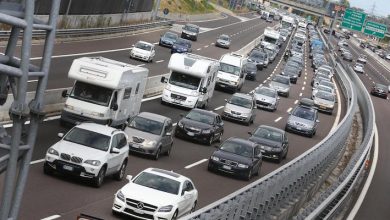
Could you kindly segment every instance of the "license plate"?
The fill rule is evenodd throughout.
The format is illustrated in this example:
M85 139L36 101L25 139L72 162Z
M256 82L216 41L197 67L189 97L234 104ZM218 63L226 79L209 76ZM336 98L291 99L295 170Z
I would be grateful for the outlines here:
M301 130L301 128L299 127L295 128L298 130Z
M187 132L187 135L190 136L194 136L194 133L192 132Z
M67 165L63 165L63 168L64 170L73 171L73 167Z
M231 167L226 165L223 165L222 168L227 170L231 170Z
M140 145L136 144L135 144L130 145L134 148L140 148Z
M265 150L261 150L262 153L265 153Z

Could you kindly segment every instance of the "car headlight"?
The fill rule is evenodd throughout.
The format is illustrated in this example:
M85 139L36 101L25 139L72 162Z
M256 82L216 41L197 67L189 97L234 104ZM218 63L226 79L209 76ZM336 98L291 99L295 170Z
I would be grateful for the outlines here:
M65 107L67 109L74 110L74 107L68 104L65 104L64 108Z
M293 124L293 123L290 119L289 121L288 119L287 124L292 126Z
M178 127L183 128L184 126L182 122L180 120L177 124Z
M54 155L59 156L59 152L56 150L52 148L49 148L47 152L49 154L50 154Z
M147 146L153 146L158 142L154 141L146 141L145 144Z
M173 206L171 205L166 205L168 206L164 206L159 209L158 212L170 212L173 208Z
M173 49L177 49L177 46L175 45L174 44Z
M165 89L170 90L171 90L171 85L169 84L167 84L165 88Z
M229 81L229 83L233 85L237 85L238 83L239 82Z
M319 101L315 99L313 100L314 102L314 104L319 105Z
M243 164L238 164L238 167L241 168L248 168L250 166Z
M89 164L93 166L98 166L102 163L98 160L87 160L83 163Z
M231 113L231 110L229 108L225 107L224 112L229 113Z
M203 132L201 133L206 134L210 134L211 133L211 129L206 129L201 131Z
M248 59L249 62L253 62L253 60L252 59Z
M211 159L215 161L220 161L220 158L219 158L215 156L211 156Z
M196 91L191 91L190 95L193 96L197 96L198 95L198 91L194 90Z
M118 191L116 195L117 198L122 201L125 202L125 198L124 194L120 191Z

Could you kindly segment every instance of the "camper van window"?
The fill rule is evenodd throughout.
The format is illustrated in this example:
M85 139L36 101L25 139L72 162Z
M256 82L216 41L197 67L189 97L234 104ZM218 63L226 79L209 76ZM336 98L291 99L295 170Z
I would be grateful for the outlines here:
M201 80L201 78L185 74L178 72L173 71L170 77L169 82L169 83L173 85L182 87L193 90L197 90L199 87Z
M134 118L129 125L129 127L142 131L150 133L157 135L160 135L162 131L163 127L164 124L160 122L137 116L137 117Z
M272 38L267 36L265 36L264 39L264 41L269 43L274 44L277 42L277 39Z
M125 90L123 99L129 99L131 95L132 88L126 88Z
M84 101L100 105L107 106L108 106L110 101L111 97L113 91L110 89L78 81L75 84L71 94L70 93L70 97Z
M113 98L111 104L117 104L117 95L118 97L116 90L113 95Z
M138 83L136 87L135 94L138 94L140 85L140 83Z
M227 73L233 74L238 76L239 74L240 76L240 67L235 66L228 64L224 63L220 63L220 71Z

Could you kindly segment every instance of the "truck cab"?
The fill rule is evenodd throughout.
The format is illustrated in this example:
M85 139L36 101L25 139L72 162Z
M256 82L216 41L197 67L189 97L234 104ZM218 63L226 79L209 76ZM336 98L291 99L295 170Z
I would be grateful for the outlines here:
M261 42L261 46L264 47L265 47L270 44L276 45L276 44L280 37L280 33L277 31L269 27L267 27L264 31L264 36Z
M220 67L218 73L217 82L217 87L223 89L231 90L234 92L239 91L242 87L245 81L246 73L243 68L247 61L247 59L242 55L234 53L224 54L220 59Z
M61 124L75 124L85 121L92 121L101 124L107 124L111 126L124 126L127 120L139 113L141 102L144 92L149 71L145 68L135 66L101 57L83 57L74 60L68 74L68 78L76 80L70 92L64 89L62 96L67 98L61 116Z

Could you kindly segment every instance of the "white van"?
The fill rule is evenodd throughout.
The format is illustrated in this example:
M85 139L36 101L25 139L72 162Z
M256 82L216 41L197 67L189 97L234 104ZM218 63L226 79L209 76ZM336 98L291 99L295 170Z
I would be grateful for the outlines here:
M275 46L280 37L280 32L270 27L267 27L264 31L264 35L262 40L260 44L263 47L265 47L271 44Z
M163 104L167 103L189 108L196 108L194 107L206 108L213 94L217 75L219 67L219 62L213 59L189 53L183 54L176 53L171 55L168 67L170 70L170 75L169 79L164 77L160 78L162 83L167 83L163 91L161 102Z
M234 92L241 90L242 87L245 81L246 73L243 69L244 65L246 64L247 60L243 55L233 53L223 54L220 60L220 67L218 72L217 83L217 87L219 88L231 90Z
M128 119L138 114L139 112L148 76L148 69L116 61L101 57L83 57L74 60L68 73L68 77L75 80L74 85L69 94L67 90L63 90L62 97L68 97L61 115L61 124L69 123L74 124L78 122L91 121L101 124L107 124L111 126L123 126Z

